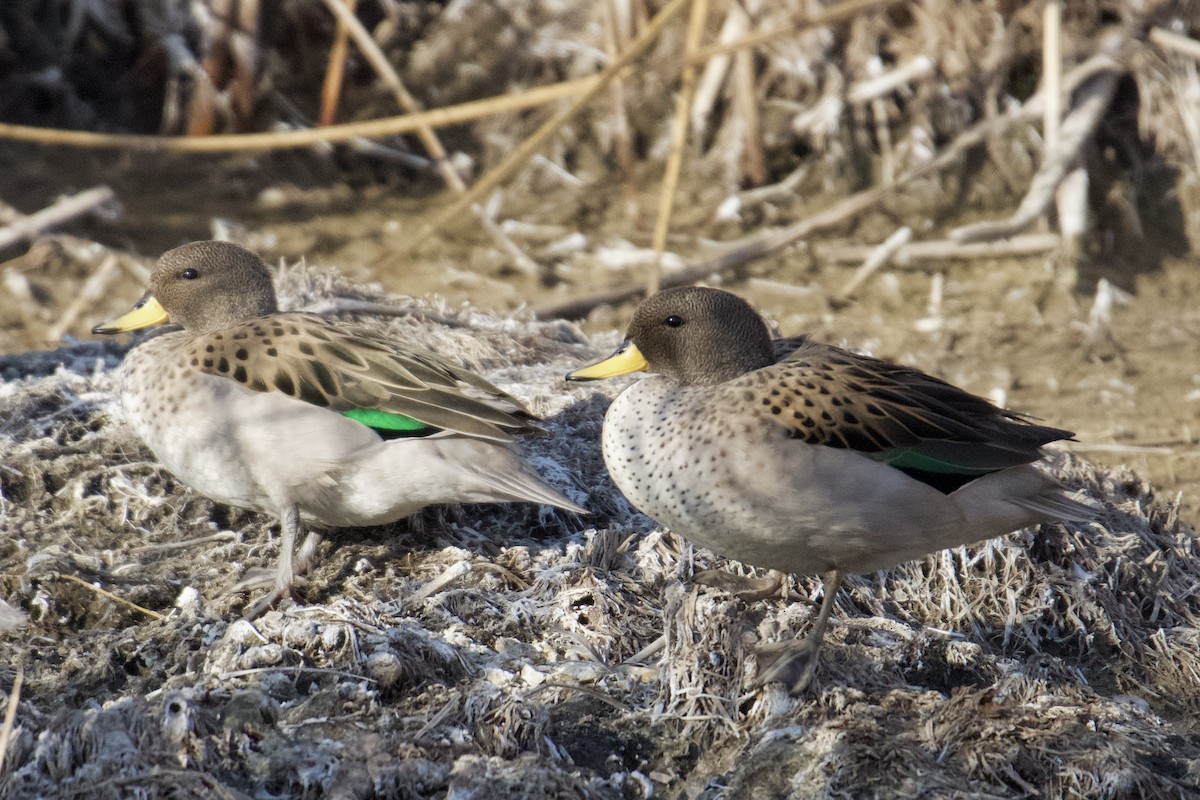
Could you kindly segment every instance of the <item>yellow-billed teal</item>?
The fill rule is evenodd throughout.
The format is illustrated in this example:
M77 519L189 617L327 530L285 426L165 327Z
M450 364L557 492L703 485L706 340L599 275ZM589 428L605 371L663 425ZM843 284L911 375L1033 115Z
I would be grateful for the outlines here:
M1039 425L918 370L861 355L802 337L772 341L762 318L738 296L708 287L662 290L637 308L622 347L612 357L569 374L568 380L592 380L646 369L656 375L635 382L615 399L605 417L602 436L603 457L614 482L638 509L705 548L748 564L789 572L824 574L824 600L810 636L763 674L760 680L786 680L796 692L809 682L842 575L878 570L937 551L1044 522L1094 518L1097 508L1071 496L1055 479L1031 465L1043 457L1042 445L1072 436L1069 431Z
M277 515L283 530L273 592L248 612L253 617L289 591L297 574L306 569L321 538L313 528L378 525L398 520L434 503L534 502L585 512L542 481L510 447L511 435L530 426L518 403L489 382L433 353L399 345L355 326L310 314L279 312L270 274L258 255L230 243L204 240L165 252L153 269L147 294L130 313L93 329L97 333L116 333L171 321L183 328L140 343L125 356L121 372L121 398L128 420L159 460L187 485L217 502ZM302 524L311 530L295 559L293 552Z

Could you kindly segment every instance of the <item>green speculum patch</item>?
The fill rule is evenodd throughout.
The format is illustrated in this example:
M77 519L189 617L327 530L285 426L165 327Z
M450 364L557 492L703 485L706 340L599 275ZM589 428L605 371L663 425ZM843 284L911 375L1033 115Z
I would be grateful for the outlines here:
M413 418L380 410L370 409L353 409L341 412L345 416L368 426L385 438L395 438L407 436L420 436L435 432L436 428Z
M945 494L949 494L982 475L995 471L996 468L973 467L955 463L906 450L891 449L875 453L864 454L873 459L889 465Z

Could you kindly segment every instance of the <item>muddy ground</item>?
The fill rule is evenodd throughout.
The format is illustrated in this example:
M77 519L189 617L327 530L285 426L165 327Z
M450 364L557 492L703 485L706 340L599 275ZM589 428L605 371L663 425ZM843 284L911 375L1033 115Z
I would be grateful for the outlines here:
M122 425L112 401L113 371L127 342L93 341L90 326L128 307L143 291L135 271L121 271L56 344L42 339L96 266L78 258L75 240L47 238L5 264L25 276L32 301L0 303L5 447L0 595L30 619L0 643L13 658L0 671L6 693L20 663L25 671L17 734L0 779L9 796L606 797L1040 796L1185 797L1199 790L1195 524L1200 485L1196 416L1200 403L1200 270L1188 257L1103 268L1120 293L1109 322L1092 320L1095 274L1077 278L1054 257L943 263L939 280L927 269L885 270L842 309L828 302L853 269L821 258L829 242L877 243L910 214L899 200L829 236L755 263L723 285L748 297L787 333L803 332L917 366L1078 434L1055 470L1110 508L1101 526L1051 526L854 580L838 608L818 692L799 698L753 687L755 645L804 630L816 582L797 581L788 602L745 603L687 580L714 561L629 509L605 481L595 443L604 406L619 386L564 388L557 375L614 345L632 305L599 308L580 324L533 321L529 308L645 277L627 253L648 246L655 194L597 180L582 188L534 170L507 197L501 216L541 226L516 238L533 254L539 270L526 275L469 221L410 250L430 205L398 177L352 179L313 154L214 159L92 154L0 146L0 198L29 213L63 193L102 183L114 188L121 206L58 231L146 258L187 240L228 235L276 261L335 268L352 283L293 266L284 272L285 297L293 307L324 297L400 293L403 316L370 322L395 335L427 336L551 416L551 438L527 445L554 482L598 513L592 521L481 507L428 513L388 529L340 533L324 551L309 595L251 626L235 621L247 598L228 594L246 567L272 563L271 520L216 506L174 482ZM738 224L712 219L720 197L696 175L670 248L686 260L712 252L712 241L820 207L821 198L755 212ZM157 620L64 578L72 575L166 617ZM638 655L666 631L665 651ZM445 587L433 585L450 568L464 571Z

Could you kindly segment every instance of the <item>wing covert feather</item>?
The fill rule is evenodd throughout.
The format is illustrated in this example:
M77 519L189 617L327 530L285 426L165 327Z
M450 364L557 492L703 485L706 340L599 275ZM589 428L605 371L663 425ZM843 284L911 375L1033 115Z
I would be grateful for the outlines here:
M790 435L809 444L851 449L887 463L938 472L980 474L1034 461L1041 457L1041 445L1073 435L1068 431L1034 424L1021 415L995 406L988 401L917 370L797 337L776 342L778 363L739 378L747 401L753 403L759 414L786 428Z
M376 410L409 417L437 428L502 441L510 440L511 433L531 428L529 415L514 398L465 368L453 364L430 351L400 345L362 331L333 326L323 317L300 313L282 313L244 323L197 339L190 354L192 365L208 373L232 379L256 391L276 391L337 412L358 409Z

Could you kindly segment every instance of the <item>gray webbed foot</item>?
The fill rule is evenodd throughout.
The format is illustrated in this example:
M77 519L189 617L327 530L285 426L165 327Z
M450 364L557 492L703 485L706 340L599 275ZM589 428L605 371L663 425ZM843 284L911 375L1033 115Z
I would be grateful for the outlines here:
M773 570L768 577L760 578L736 575L727 571L718 569L711 569L695 573L692 579L694 583L718 589L730 593L747 603L768 599L779 594L786 576Z

